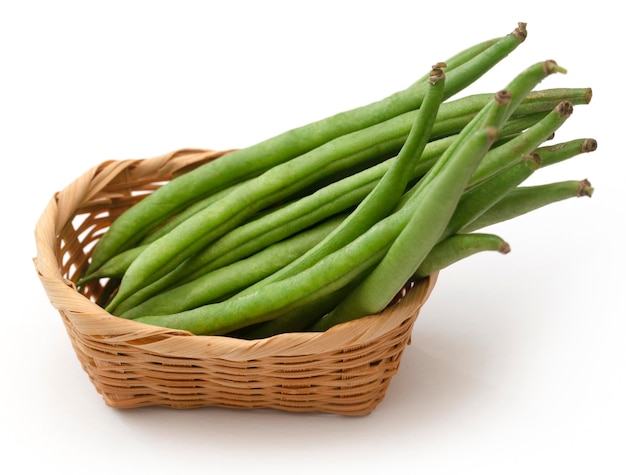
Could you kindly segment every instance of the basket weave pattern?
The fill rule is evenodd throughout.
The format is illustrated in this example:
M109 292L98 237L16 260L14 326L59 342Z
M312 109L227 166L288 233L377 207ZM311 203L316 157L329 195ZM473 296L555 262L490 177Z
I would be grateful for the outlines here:
M132 408L144 406L164 406L181 409L208 406L248 409L271 408L294 412L322 412L346 415L362 415L370 413L382 400L392 377L397 373L403 351L410 342L412 327L436 280L436 275L417 283L401 300L378 315L336 326L323 333L290 333L253 341L217 336L198 336L182 331L147 325L113 316L97 304L99 298L111 290L115 282L105 280L92 283L79 293L73 283L87 266L91 250L98 239L121 213L172 178L227 153L208 150L183 149L172 153L148 159L109 161L91 169L53 197L41 216L35 228L37 256L34 260L39 277L51 303L61 316L79 361L107 405L118 408Z

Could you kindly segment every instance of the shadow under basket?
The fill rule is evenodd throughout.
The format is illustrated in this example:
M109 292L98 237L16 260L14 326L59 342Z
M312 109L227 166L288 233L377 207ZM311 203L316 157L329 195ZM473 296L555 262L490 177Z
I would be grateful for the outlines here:
M78 292L73 282L87 267L91 251L98 238L121 213L172 178L228 153L208 150L183 149L159 157L104 162L85 173L52 198L36 225L35 232L37 255L33 261L51 304L59 312L79 361L107 405L116 408L135 408L145 406L163 406L180 409L211 406L243 409L268 408L294 412L318 412L357 416L370 413L383 399L392 377L397 373L403 351L410 341L413 324L435 285L437 275L423 279L407 289L402 298L379 314L336 326L324 332L286 333L259 340L246 340L221 336L197 336L187 332L149 325L113 316L96 303L101 294L108 291L106 281L95 282Z

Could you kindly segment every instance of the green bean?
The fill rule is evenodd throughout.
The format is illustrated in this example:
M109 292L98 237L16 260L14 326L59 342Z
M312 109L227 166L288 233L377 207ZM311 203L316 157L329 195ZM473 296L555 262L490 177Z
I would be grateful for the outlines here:
M511 117L524 116L537 112L545 111L546 109L544 105L547 100L556 105L558 102L568 101L575 105L585 105L590 103L592 99L592 88L551 88L543 90L535 90L530 92L517 107Z
M316 331L323 331L334 325L357 318L378 313L384 309L417 269L428 253L437 243L461 196L474 170L497 137L497 128L488 126L466 137L446 162L446 166L439 169L426 186L420 187L419 193L413 195L412 216L406 225L395 239L384 257L356 288L332 311L312 328Z
M300 211L290 207L291 214L285 214L280 226L280 234L270 239L270 243L278 240L311 224L358 203L363 199L391 164L393 159L389 159L382 163L357 174L354 178L349 178L328 186L299 205L311 204L311 209ZM272 235L268 223L261 221L251 223L240 227L225 236L226 240L222 239L194 258L195 264L188 269L182 269L167 279L168 284L163 283L153 289L157 291L173 283L197 278L201 274L218 267L227 264L258 250L262 243L255 241L254 228L263 231L268 238ZM134 259L146 248L146 244L165 234L187 217L197 212L220 197L237 188L233 187L197 203L187 211L149 236L141 246L132 248L112 258L93 274L84 276L76 284L81 285L90 280L103 277L122 276ZM430 141L425 148L422 159L414 171L415 178L422 176L453 140L455 136ZM568 97L579 103L584 103L583 99L587 95L576 90L563 90L554 95L551 90L535 93L536 97L543 98L540 104L535 98L529 97L529 103L533 105L533 110L545 109L555 98ZM510 121L502 131L513 133L535 125L539 118L532 113L528 122L522 118ZM483 163L497 163L491 155L503 153L495 148L488 153ZM196 269L191 276L185 277L192 269ZM483 103L484 97L479 101L472 101L478 104ZM527 141L528 135L524 135L523 141Z
M138 290L154 282L175 268L190 256L244 222L256 212L289 196L293 191L315 181L320 177L333 172L337 167L350 165L380 154L381 148L385 147L389 140L398 140L396 131L391 124L383 123L384 127L375 128L379 133L367 129L342 136L287 162L275 166L248 182L247 186L231 193L190 217L168 233L150 244L131 264L125 274L117 294L106 310L114 312L117 304Z
M118 303L133 293L157 280L180 264L187 258L238 225L253 212L288 195L292 186L302 186L330 172L329 168L341 162L353 163L368 155L373 147L380 146L380 138L367 129L340 137L290 161L274 167L248 183L242 193L231 193L211 206L199 212L182 223L171 232L154 242L133 261L123 278L118 293L106 310L113 312ZM519 104L533 88L527 86L533 81L537 82L549 74L561 70L554 61L547 61L537 66L530 67L519 76L526 80L515 80L509 86L515 93L515 104ZM500 112L496 122L500 125L515 111L509 106L506 114ZM382 130L393 137L394 130L392 126ZM493 108L493 111L504 111L504 108Z
M452 101L441 106L434 129L438 130L437 134L445 137L438 139L431 139L416 170L414 179L421 177L454 139L454 135L447 135L466 124L477 111L476 107L483 107L490 94L477 94ZM145 247L144 245L150 243L168 232L185 219L238 187L244 186L245 182L223 190L195 203L187 209L148 235L139 246L132 248L113 257L95 272L89 275L83 275L76 284L81 285L93 279L111 276L122 276L130 264ZM520 106L521 113L513 114L517 118L508 122L503 130L503 135L524 130L541 119L547 109L553 107L555 101L566 99L575 104L587 104L591 93L585 89L549 89L542 91L533 91ZM344 209L359 202L375 184L372 178L359 192L355 191L337 190L337 195L329 196L335 206L339 206L341 202L350 202ZM400 148L410 126L407 119L414 119L414 112L406 115L398 123L397 148ZM242 235L242 240L233 245L238 254L233 254L231 258L237 258L246 252L246 248L251 246L251 238ZM221 257L215 262L214 267L229 258L226 252L222 252L221 248L224 243L217 246L211 246L209 253L214 249L213 254ZM389 165L388 159L382 164L369 168L363 171L381 176ZM213 259L209 254L205 259L198 256L198 260L209 261ZM177 282L181 278L172 276L173 281ZM196 274L203 271L195 270ZM349 200L351 195L355 200ZM326 214L323 218L330 216ZM267 229L265 224L263 229Z
M582 139L578 139L565 142L548 146L541 147L535 151L539 156L543 167L555 164L581 154L593 152L597 149L597 140L590 138L586 138Z
M454 234L491 207L509 191L529 178L533 172L541 166L541 160L539 155L530 153L550 136L570 117L573 110L573 105L567 101L562 103L543 119L506 144L496 149L490 150L475 171L466 190L460 201L443 234L443 238Z
M572 103L568 101L562 101L554 110L528 129L527 131L514 139L505 147L501 147L484 160L479 165L470 182L469 187L475 186L507 166L513 163L520 155L529 153L550 137L573 113L574 107Z
M114 221L95 247L87 274L91 273L115 254L132 246L141 239L152 229L180 210L199 199L251 176L255 176L275 166L309 151L335 138L370 126L419 107L423 96L424 86L419 82L382 100L328 117L312 123L290 130L252 146L237 150L181 176L158 189ZM525 24L520 24L514 32L500 39L485 49L478 48L468 55L456 55L468 61L455 67L453 80L449 82L447 94L450 96L459 91L485 73L523 42L526 36Z
M594 190L588 180L569 180L541 185L523 186L513 189L491 208L475 220L464 227L460 232L468 233L518 217L553 203L576 197L591 197Z
M526 191L519 191L509 190L514 193L510 196L508 191L502 204L496 204L486 210L482 216L474 216L474 220L467 217L464 221L463 232L470 232L496 223L502 220L508 220L531 211L537 207L542 207L554 200L559 201L560 192L570 193L578 190L573 187L572 182L567 182L567 186L560 185L556 188L555 195L551 195L551 188L545 191L541 188L537 189L538 195L536 200L524 197L535 189L531 188ZM537 148L533 154L542 168L558 163L578 155L595 151L597 147L597 140L589 138L577 139L557 144ZM582 187L580 191L584 194L591 189L587 186Z
M247 180L246 180L221 190L193 203L174 216L166 222L146 235L144 239L142 239L139 245L144 245L152 242L166 234L188 218L200 211L232 192L247 185Z
M155 242L137 257L126 272L117 295L106 309L114 313L116 305L137 291L156 281L180 264L188 257L239 224L257 206L265 204L267 198L275 200L286 192L290 188L285 183L285 176L292 182L299 176L299 185L314 177L322 159L326 165L336 161L338 149L342 151L338 156L345 160L342 147L336 145L334 141L310 152L317 160L308 158L306 154L283 165L276 166L251 182L245 189L243 196L237 193L232 193L216 203L217 207L215 211L210 207L196 214L180 225L167 235ZM533 65L525 70L508 85L508 89L499 93L508 96L499 98L497 93L495 104L514 97L514 104L520 105L537 83L550 74L565 71L552 60ZM501 126L516 111L510 104L506 107L485 107L469 124L479 123L483 119L483 115L498 114L491 120ZM358 135L362 149L366 149L373 137L372 133L362 137L362 131L337 139L341 145L346 144L346 149L354 148L352 135ZM445 160L440 160L434 167L441 166ZM462 137L464 131L472 129L467 127L458 135ZM326 154L326 148L330 148L330 152ZM226 205L220 206L225 201Z
M336 249L377 221L391 210L404 191L413 171L413 162L417 162L427 144L445 89L444 75L441 69L442 65L437 64L428 81L430 85L423 102L414 119L414 124L397 158L372 191L346 221L325 239L322 248L317 247L306 254L308 260L303 262L301 257L298 261L299 270L307 266L310 261L319 259L320 255ZM130 295L111 306L117 314L123 313L125 309L137 304L140 300L144 299L183 277L185 282L198 276L198 270L190 277L180 276L184 271L184 266L182 271L173 271L150 284L134 291L134 295ZM292 216L288 227L283 226L279 228L274 225L265 229L279 229L282 234L300 224ZM256 185L253 181L248 186L246 192ZM317 212L321 211L319 202L314 204L317 208ZM218 243L217 252L223 255ZM201 266L196 258L196 267ZM367 139L372 141L372 135ZM291 265L285 269L292 269ZM303 180L307 179L300 174ZM310 219L312 215L306 215ZM202 271L206 271L205 265Z
M446 91L444 95L444 100L451 97L473 83L520 45L527 37L526 23L518 23L518 26L509 34L497 40L493 44L476 55L448 71L447 80ZM444 61L446 64L451 63L455 64L455 61Z
M368 232L338 251L328 256L306 270L284 280L266 285L254 292L237 298L231 298L222 302L206 305L175 314L139 317L134 321L165 327L185 330L198 335L216 335L229 333L247 326L271 320L317 300L342 288L371 269L382 257L393 239L393 233L388 232L390 227L398 233L403 224L403 216L397 213L374 225Z
M468 233L466 234L454 234L441 241L432 248L426 257L422 262L412 277L416 280L426 277L442 270L468 257L480 252L489 251L495 251L506 255L510 250L509 244L497 235L485 233Z
M519 104L522 100L517 95L527 94L527 90L532 88L532 83L539 81L548 74L560 70L554 62L547 62L542 64L540 68L534 67L530 68L520 75L520 79L510 82L510 88L517 93L515 94L505 94L504 97L497 97L497 100L493 102L497 107L484 108L488 111L484 116L483 120L486 120L489 124L490 120L499 125L506 121L507 116L513 115L514 109L510 107L508 100L509 101L512 96L515 103ZM382 298L374 299L374 305L367 300L368 296L363 297L363 291L359 294L358 290L351 295L357 295L357 297L353 299L349 297L330 314L334 317L325 320L332 322L332 321L337 321L337 315L340 322L344 317L341 312L343 308L346 308L345 302L349 302L353 301L361 305L355 312L353 308L351 312L353 318L354 315L360 313L364 310L379 307L383 299L387 299L384 303L388 303L388 297L389 292L385 292ZM202 324L198 322L198 315L193 311L199 309L195 309L166 317L175 325L179 325L181 321L186 325L190 325L195 328L198 328L197 325L207 325L214 329L209 331L214 331L215 328L211 326L214 322L207 321ZM458 193L452 195L452 199L448 193L447 195L448 190L444 193L440 191L444 189L444 187L441 182L445 183L444 179L440 178L434 182L438 185L432 185L432 189L439 191L438 197L441 198L447 197L447 202L444 198L443 202L451 213L454 208L454 204L459 198L462 192L462 188L458 188L460 185L458 180L454 183L457 187ZM481 154L466 154L475 160L474 167L480 161L497 135L498 134L493 132L493 127L490 127L488 130L492 133L485 133L484 135L489 138L483 141L484 149L481 149ZM421 225L420 218L424 220L423 215L429 213L416 213L409 223L413 223L413 225L408 227L413 230ZM270 319L276 316L270 317L273 312L271 310L267 311L263 311L264 316L251 317L250 323L255 323L259 318L264 319ZM459 150L464 150L468 143L476 146L473 141L462 140L460 146L453 151L452 156L456 156L456 152ZM445 225L445 220L450 218L444 213L439 213L437 216L437 222L441 225ZM436 235L437 240L444 228L440 229L436 226L434 226L429 234L432 240L432 235ZM370 280L371 276L377 274L376 270L386 267L379 264L376 269L364 282L365 285L361 285L358 289L367 288L367 282ZM406 246L407 239L399 239L395 242L401 242L397 246L401 249ZM257 291L248 295L258 295L261 289L264 289L268 287L272 288L273 286L271 282L269 285L263 286ZM242 316L231 316L231 319L238 321L240 326ZM430 241L425 239L422 249L427 250ZM218 322L225 326L224 319L226 318L217 318ZM441 168L437 171L437 175L446 177L446 175L442 173ZM146 321L150 322L154 318L159 318L155 316L156 317L142 317L149 319ZM235 299L235 301L240 300L247 301L244 295L239 299ZM388 261L398 263L397 258ZM299 276L306 273L305 271L295 275ZM437 203L437 207L441 207L442 203ZM467 172L468 169L467 165L463 170ZM381 309L379 308L371 313L375 313ZM397 283L392 281L391 286L395 285ZM506 114L501 113L502 110L506 110ZM396 280L403 277L396 276ZM285 281L291 281L288 277ZM416 269L419 264L419 261L415 267ZM314 266L308 268L310 269L316 267ZM288 305L286 302L283 307ZM413 268L411 272L416 271ZM386 290L392 287L388 286ZM196 313L202 313L200 310ZM233 325L237 325L237 323L232 323ZM421 217L416 219L415 216ZM320 262L325 261L323 258ZM404 275L400 272L400 276ZM378 277L378 281L380 281L380 277ZM393 294L398 291L396 289ZM386 255L389 256L389 251ZM388 279L393 281L395 279ZM453 160L450 157L449 160Z
M529 154L518 159L517 163L507 167L483 182L479 185L466 190L460 200L441 237L443 239L455 234L467 224L473 221L488 210L511 190L518 186L535 172L542 165L537 154Z
M323 296L305 305L300 306L289 312L276 318L258 324L245 327L231 335L238 338L249 339L257 339L266 338L280 333L308 331L309 327L335 308L355 286L360 280L356 279L344 287L336 291Z
M131 248L114 256L97 269L90 273L82 276L76 281L76 284L79 288L88 282L98 279L108 277L122 277L134 260L147 248L148 244L145 244Z
M427 186L429 179L437 175L437 169L443 168L450 156L454 155L455 147L459 147L463 143L464 135L469 135L473 133L478 124L487 123L493 124L499 130L512 117L516 109L538 84L549 75L559 72L566 72L555 61L549 60L538 63L535 63L519 74L503 89L496 93L490 107L484 107L460 133L458 138L446 151L443 157L433 166L433 170L421 181L420 186ZM410 198L409 194L406 199Z
M414 215L406 227L394 242L381 262L373 269L359 286L351 293L328 315L318 322L314 329L326 329L336 324L382 311L417 269L429 251L439 240L476 168L498 135L498 130L513 114L516 108L536 85L548 75L565 70L552 61L545 61L531 66L514 78L506 88L494 96L494 101L483 109L459 134L460 139L450 146L444 155L416 186L414 193L408 195L408 200L418 200ZM472 142L474 149L466 149L468 139L485 125L488 132L482 148Z
M502 40L502 37L498 37L478 43L458 52L452 56L448 58L445 62L447 70L450 71L466 63L467 63L486 50L490 48ZM416 83L421 83L428 80L430 73L429 72L416 81ZM518 25L519 34L524 35L526 34L526 25Z
M441 68L446 65L437 64L433 68L429 82L430 86L421 107L415 117L415 121L407 139L399 154L370 193L345 220L317 245L290 264L253 286L247 288L244 292L252 292L257 285L265 285L269 282L279 280L302 271L325 256L344 246L391 212L400 200L413 173L415 165L421 157L429 139L443 97L445 82L445 76Z
M381 148L385 147L388 141L398 140L395 128L387 122L381 127L374 127L378 133L367 129L340 137L287 162L275 166L249 182L245 187L231 193L190 217L168 233L150 244L131 264L124 275L119 290L107 310L114 313L116 305L135 292L154 282L174 269L186 259L209 244L244 222L256 212L289 196L293 191L315 181L320 177L333 172L337 167L348 166L380 154Z
M231 298L219 303L206 305L189 310L167 315L155 315L140 317L135 321L186 330L196 334L218 334L227 333L247 326L276 318L342 288L367 272L383 258L394 240L414 217L424 215L407 204L396 212L378 222L364 233L340 249L324 257L303 271L276 282L272 282L260 287L253 292ZM451 161L455 166L447 167L438 180L438 190L450 185L457 186L460 173L468 174L470 157L477 161L480 155L497 136L490 127L465 140L458 150L459 161ZM437 204L436 208L440 207L436 200L413 200L419 205L424 202Z
M367 181L359 187L351 187L342 193L346 186L330 186L319 192L265 216L239 226L202 251L191 257L173 270L154 282L138 290L117 304L115 312L122 312L137 305L164 290L178 286L197 279L206 274L244 259L281 240L289 237L332 216L347 210L363 199L376 183L377 177L376 179ZM327 199L324 203L318 201L320 194Z
M120 317L131 319L144 315L159 315L179 312L226 298L231 294L285 266L319 242L345 219L345 216L339 216L295 235L289 239L279 242L260 251L251 256L215 270L187 283L158 294L142 303L125 311L120 310Z

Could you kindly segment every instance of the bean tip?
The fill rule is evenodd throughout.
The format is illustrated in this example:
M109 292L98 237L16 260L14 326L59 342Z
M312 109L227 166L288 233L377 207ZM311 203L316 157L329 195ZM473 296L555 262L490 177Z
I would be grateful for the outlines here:
M592 152L596 150L598 145L596 140L592 138L589 138L584 140L582 144L580 149L581 153L587 153Z
M510 101L512 97L512 93L508 90L507 89L503 89L495 93L494 98L494 99L498 104L502 105L506 105Z
M552 74L558 73L565 74L567 73L567 70L559 65L558 65L556 61L552 60L547 60L543 62L543 64L544 70L547 75Z
M511 251L511 247L510 246L507 242L503 241L504 242L501 242L497 250L499 253L503 254L507 254Z
M574 106L572 102L567 100L559 103L556 108L557 113L562 117L568 117L572 114L574 110Z
M433 65L430 73L428 82L432 85L436 84L439 81L445 78L445 73L443 72L443 68L447 67L446 62L439 62Z
M591 183L586 179L582 179L579 183L577 194L578 197L584 197L582 196L590 197L593 195L594 189L591 185Z
M518 24L517 28L513 31L513 35L516 36L522 43L526 39L528 34L527 31L527 23L523 22L518 22Z

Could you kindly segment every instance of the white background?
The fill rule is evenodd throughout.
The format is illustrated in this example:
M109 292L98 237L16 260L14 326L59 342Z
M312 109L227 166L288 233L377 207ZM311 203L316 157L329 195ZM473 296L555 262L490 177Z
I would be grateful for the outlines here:
M3 251L2 366L0 464L2 473L34 473L39 465L67 473L361 473L368 470L392 473L587 473L624 474L626 347L624 293L624 226L623 85L623 34L617 11L600 1L584 3L515 2L504 8L502 2L317 1L313 2L243 1L213 2L67 2L2 2L0 9L0 151L2 158L2 247ZM529 65L550 58L568 69L568 74L549 77L540 87L593 87L592 104L578 107L557 137L562 140L591 136L599 141L599 150L537 173L536 182L589 178L596 190L593 198L565 201L497 227L497 232L512 245L510 255L478 255L445 270L414 328L413 339L383 402L371 415L359 418L208 408L189 412L152 408L122 412L106 406L81 369L58 315L50 304L33 268L35 223L51 196L88 169L108 159L145 158L187 147L222 149L245 146L290 128L377 99L409 85L433 65L473 43L509 33L520 20L528 23L528 41L466 92L494 92Z

